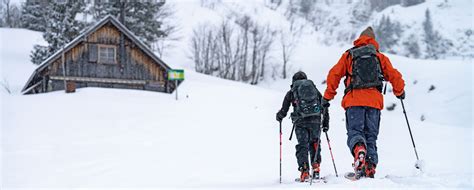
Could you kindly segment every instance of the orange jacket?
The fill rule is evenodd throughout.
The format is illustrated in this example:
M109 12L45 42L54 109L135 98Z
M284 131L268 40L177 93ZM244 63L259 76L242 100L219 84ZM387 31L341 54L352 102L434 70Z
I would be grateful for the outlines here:
M346 109L353 106L365 106L375 108L381 110L383 109L383 95L375 88L370 88L366 89L354 89L348 92L344 97L342 101L342 107ZM341 78L346 76L345 82L346 88L350 83L350 77L345 75L348 73L352 73L352 59L348 52L345 52L337 63L329 72L327 79L327 87L324 94L325 99L332 100L336 94L336 89L338 88ZM380 61L383 74L386 80L390 82L393 87L393 91L396 97L400 95L404 92L404 81L401 74L393 67L388 57L378 52L377 55ZM353 42L356 47L371 44L375 46L378 51L379 45L373 38L363 35Z

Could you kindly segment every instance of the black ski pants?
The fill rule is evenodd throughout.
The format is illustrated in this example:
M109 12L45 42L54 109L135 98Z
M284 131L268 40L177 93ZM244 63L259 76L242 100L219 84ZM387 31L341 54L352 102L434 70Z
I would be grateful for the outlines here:
M314 163L312 162L321 163L321 158L320 151L321 153L320 138L320 134L321 130L320 127L320 123L302 123L300 124L295 124L295 130L296 136L298 143L295 148L296 148L296 156L299 168L303 168L304 167L309 168L308 163ZM315 155L316 151L315 149L316 145L318 147L316 160L314 160ZM310 156L308 159L308 153L309 152Z

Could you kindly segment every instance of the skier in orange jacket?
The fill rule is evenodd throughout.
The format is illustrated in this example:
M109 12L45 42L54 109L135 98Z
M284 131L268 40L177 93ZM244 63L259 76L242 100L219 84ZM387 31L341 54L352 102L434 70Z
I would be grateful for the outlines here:
M342 102L342 106L346 111L347 144L354 158L354 168L356 175L369 177L373 178L378 159L376 142L379 130L380 118L380 112L383 108L383 97L382 93L383 81L389 81L393 88L393 92L396 97L403 100L405 96L404 88L405 84L401 74L392 65L388 57L378 51L379 45L375 39L375 35L372 28L369 27L363 31L358 39L354 41L354 47L345 52L335 66L329 71L327 78L327 87L324 94L323 106L329 107L329 101L333 99L335 95L341 79L345 77L344 83L346 88Z

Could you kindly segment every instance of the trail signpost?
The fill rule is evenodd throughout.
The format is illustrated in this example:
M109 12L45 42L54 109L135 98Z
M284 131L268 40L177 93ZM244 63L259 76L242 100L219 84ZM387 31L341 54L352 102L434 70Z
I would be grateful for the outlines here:
M182 69L178 70L169 70L168 73L168 80L171 81L175 81L176 95L176 100L178 100L178 81L180 81L184 80L184 70L180 70Z

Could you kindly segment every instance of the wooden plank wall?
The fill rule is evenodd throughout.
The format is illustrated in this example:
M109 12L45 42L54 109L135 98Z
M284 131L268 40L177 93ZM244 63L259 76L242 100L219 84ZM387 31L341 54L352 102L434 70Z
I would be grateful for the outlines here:
M146 80L154 85L140 87L144 89L159 91L167 91L162 87L166 84L165 69L155 63L153 59L147 55L136 45L129 39L125 37L125 50L126 54L124 58L125 62L121 63L120 44L120 31L110 23L105 25L87 37L84 42L79 43L77 46L65 53L66 67L65 76L102 78ZM98 62L98 46L103 44L115 47L116 51L116 64ZM60 56L49 67L51 76L63 76L63 64ZM118 88L125 87L122 85L108 84L95 84L92 86ZM65 89L59 83L55 83L52 90L58 90ZM77 87L90 86L86 84L79 84ZM128 87L136 89L139 87L133 86ZM157 84L163 85L159 88Z

